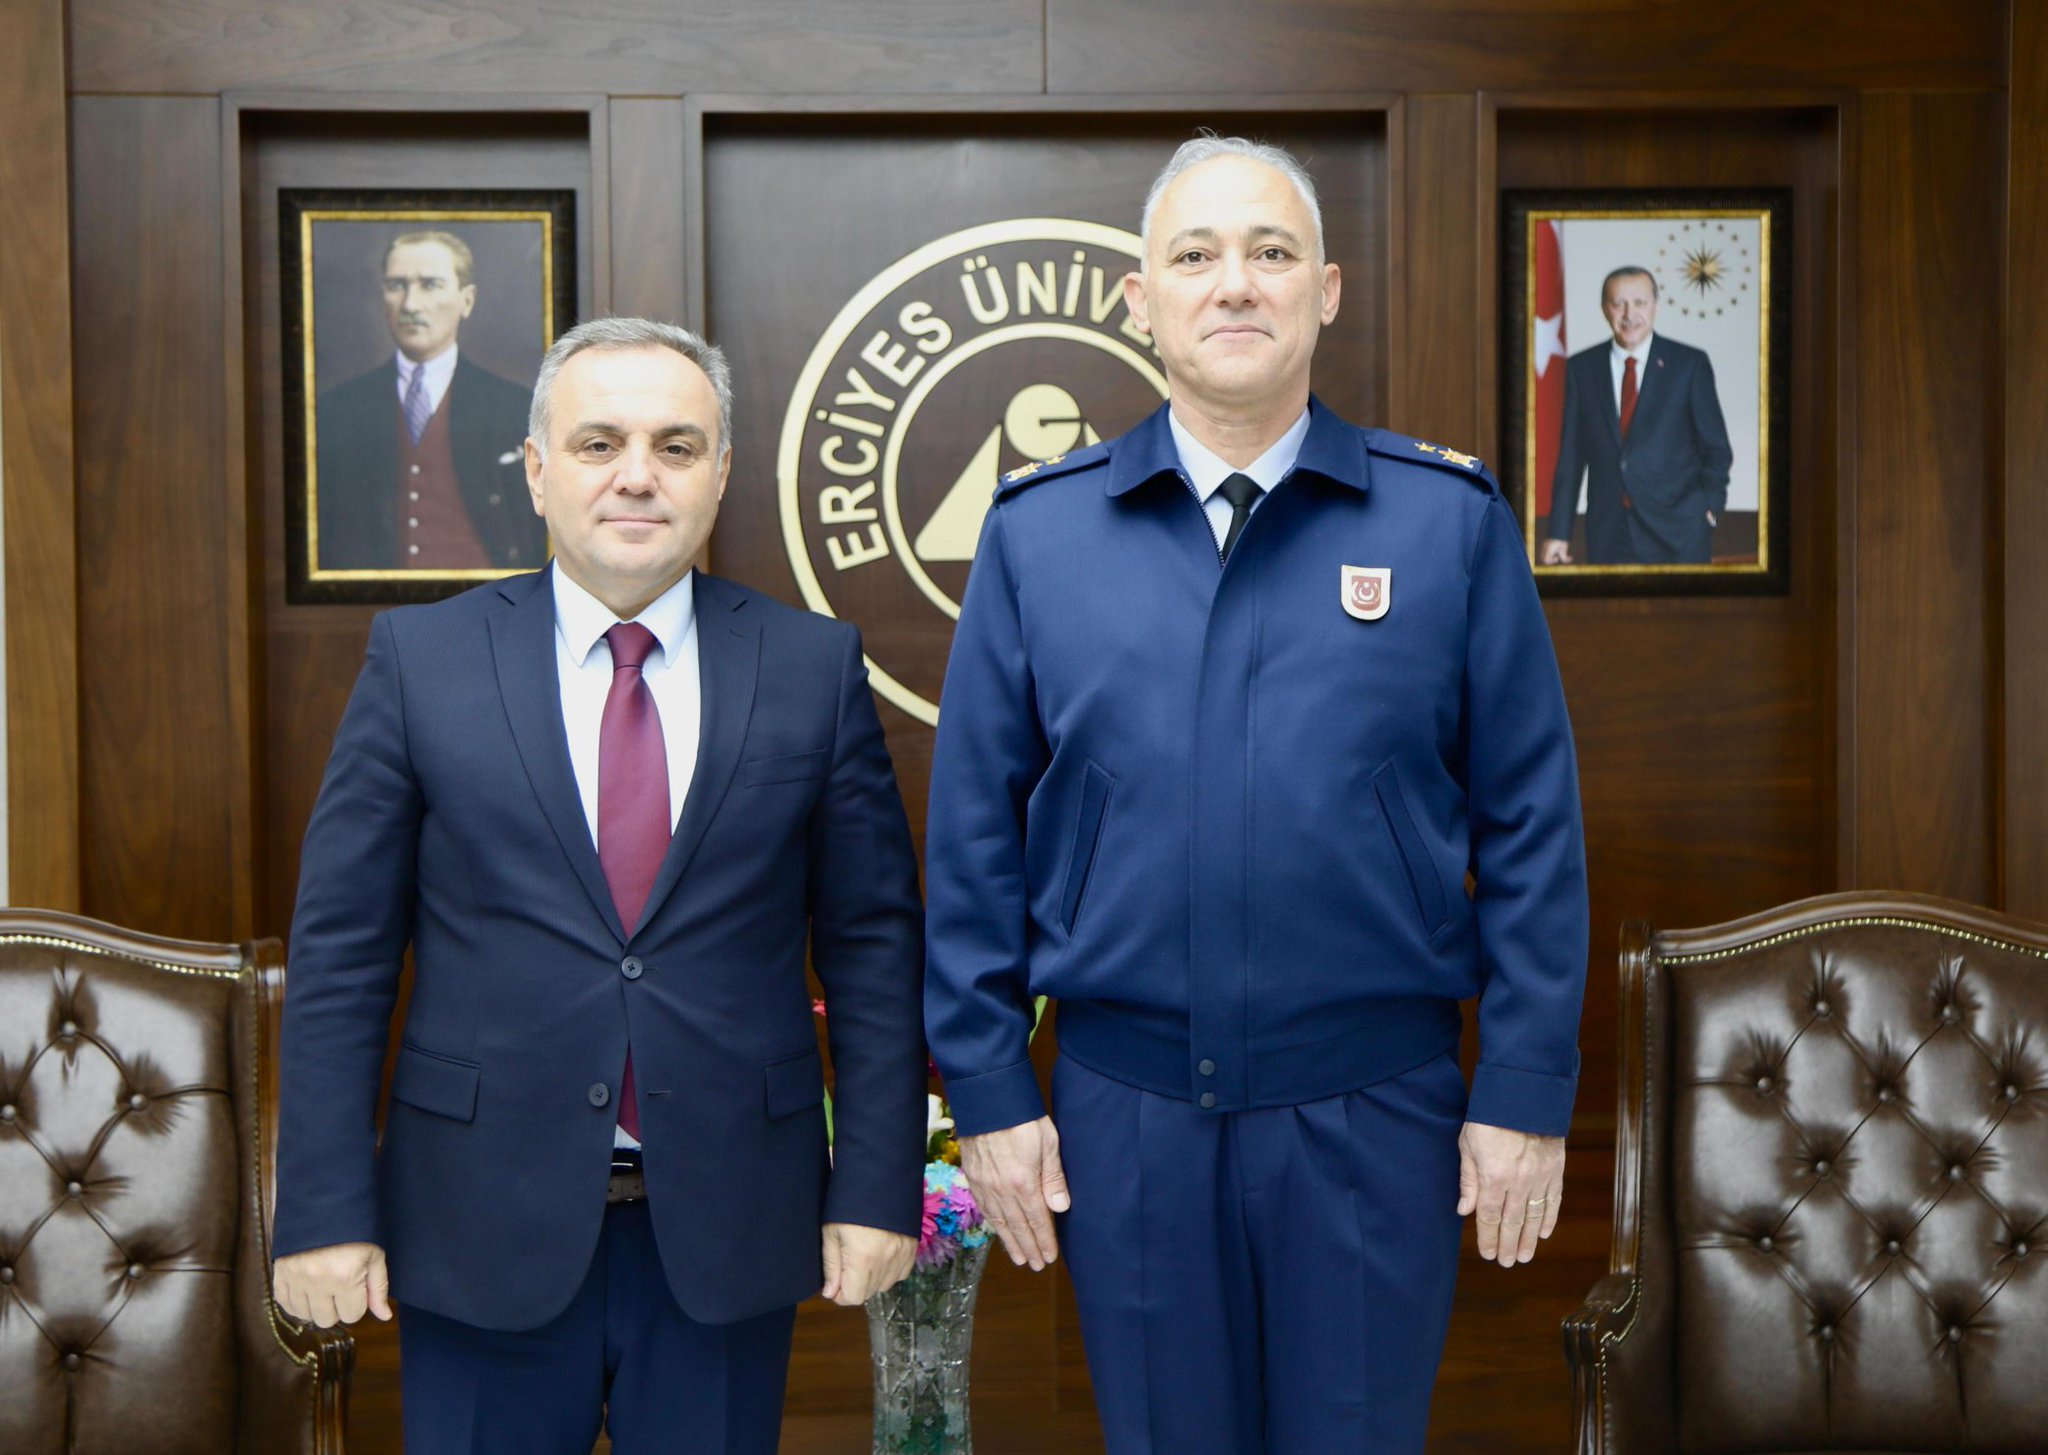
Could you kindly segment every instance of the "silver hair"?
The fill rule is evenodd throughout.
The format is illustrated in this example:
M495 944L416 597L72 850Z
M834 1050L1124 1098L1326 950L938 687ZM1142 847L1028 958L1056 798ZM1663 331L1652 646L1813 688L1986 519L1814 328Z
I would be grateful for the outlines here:
M529 412L529 432L545 462L548 446L552 388L561 370L573 356L588 350L672 349L699 367L710 381L719 405L718 447L721 458L731 450L733 401L730 367L722 351L698 335L675 324L634 317L603 317L582 323L560 336L546 353L538 371Z
M1235 136L1225 137L1203 127L1197 136L1181 144L1151 184L1144 203L1141 224L1141 238L1147 263L1150 258L1149 243L1155 212L1165 191L1185 173L1207 162L1224 156L1239 157L1272 167L1290 180L1305 203L1313 223L1316 262L1321 263L1325 255L1322 218L1315 182L1299 161L1284 148Z

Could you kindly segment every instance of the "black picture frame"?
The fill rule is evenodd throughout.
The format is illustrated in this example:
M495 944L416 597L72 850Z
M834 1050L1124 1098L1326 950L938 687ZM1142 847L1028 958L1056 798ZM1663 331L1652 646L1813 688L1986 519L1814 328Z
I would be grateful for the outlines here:
M285 188L278 194L284 471L282 488L287 602L394 604L435 600L492 579L539 568L549 557L545 528L531 511L521 456L533 380L546 350L576 318L575 193L571 190ZM387 307L379 273L396 240L423 234L459 240L470 278L468 303L460 318L403 303L404 317ZM453 369L419 439L411 442L399 391L400 327L414 337L444 325L453 329ZM429 273L464 269L449 243L426 240ZM408 477L426 471L425 512L408 514L423 495Z
M1507 189L1501 195L1502 487L1516 510L1541 592L1556 596L1769 595L1789 590L1791 250L1792 192L1783 188L1717 189L1640 188L1587 190ZM1573 391L1574 377L1610 390L1608 354L1616 336L1606 315L1607 281L1616 269L1648 271L1655 310L1652 352L1642 356L1641 407L1648 412L1660 382L1676 382L1629 445L1619 430L1617 399ZM1731 458L1721 510L1693 523L1721 449ZM1574 495L1584 505L1559 515L1548 499L1579 460ZM1568 562L1545 559L1552 538L1567 540ZM1568 514L1570 537L1554 536ZM1537 229L1553 224L1549 247Z

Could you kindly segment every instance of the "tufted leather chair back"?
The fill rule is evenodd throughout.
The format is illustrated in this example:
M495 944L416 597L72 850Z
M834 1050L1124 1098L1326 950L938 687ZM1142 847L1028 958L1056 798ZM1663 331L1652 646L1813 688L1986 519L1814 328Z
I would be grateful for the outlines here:
M1708 930L1657 933L1637 925L1624 932L1622 1088L1613 1269L1565 1328L1579 1396L1579 1451L1762 1455L1778 1452L2039 1452L2048 1449L2048 931L1967 906L1915 896L1834 895Z
M345 1334L298 1329L270 1303L267 1251L276 1016L284 975L275 940L241 947L164 940L49 911L0 911L0 1449L15 1455L97 1452L338 1452L352 1345Z

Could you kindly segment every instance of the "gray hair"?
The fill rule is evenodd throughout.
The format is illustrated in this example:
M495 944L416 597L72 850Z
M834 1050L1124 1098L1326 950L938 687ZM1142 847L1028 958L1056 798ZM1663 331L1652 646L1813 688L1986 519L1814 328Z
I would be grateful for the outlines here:
M603 317L582 323L560 336L546 353L538 371L529 412L529 432L545 461L551 417L551 391L560 372L572 357L587 350L615 351L648 348L669 348L698 366L710 381L719 405L719 453L722 458L731 450L733 401L730 367L722 351L698 335L675 324L634 317Z
M1299 161L1285 148L1236 136L1219 136L1211 129L1203 127L1197 136L1181 144L1151 184L1144 203L1141 224L1141 238L1147 263L1150 259L1149 242L1156 209L1165 191L1185 173L1207 162L1222 157L1240 157L1276 169L1293 184L1307 208L1313 222L1316 262L1322 262L1325 255L1322 218L1315 182Z

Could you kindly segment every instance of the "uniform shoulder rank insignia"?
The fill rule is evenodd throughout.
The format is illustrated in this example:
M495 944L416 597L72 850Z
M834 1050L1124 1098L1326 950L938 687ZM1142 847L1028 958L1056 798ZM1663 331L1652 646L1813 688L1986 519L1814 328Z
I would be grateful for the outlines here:
M1022 481L1042 469L1058 465L1066 458L1063 453L1041 461L1034 461L1005 473L1002 477L1003 484L1012 484Z
M1108 456L1107 442L1099 442L1082 448L1031 462L1002 474L997 481L995 493L998 498L1021 488L1072 473L1099 463Z
M1498 487L1486 465L1476 456L1441 445L1381 430L1372 439L1368 448L1385 457L1434 466L1463 476L1483 489L1496 492Z
M1453 450L1443 446L1416 441L1415 448L1421 452L1435 454L1454 465L1469 469L1479 465L1478 457Z

